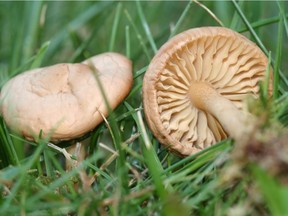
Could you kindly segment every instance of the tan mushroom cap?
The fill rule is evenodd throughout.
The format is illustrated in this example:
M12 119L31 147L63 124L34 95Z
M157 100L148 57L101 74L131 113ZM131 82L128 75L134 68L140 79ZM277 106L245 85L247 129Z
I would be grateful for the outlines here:
M122 55L115 53L104 53L91 58L85 61L81 64L59 64L47 67L35 69L22 73L8 81L2 89L0 101L1 101L1 112L8 127L20 133L28 139L33 139L38 136L41 129L44 137L51 134L50 140L54 141L67 140L77 138L94 129L103 119L100 113L107 117L108 110L98 84L95 77L98 76L110 105L113 110L128 94L133 82L131 61ZM87 65L90 61L97 70L94 71Z
M181 155L191 155L229 136L239 138L245 125L245 120L242 110L244 105L243 100L249 95L257 96L259 91L258 82L264 78L268 60L262 51L252 42L238 33L223 27L203 27L188 30L175 36L162 46L151 62L146 72L143 83L143 102L145 115L150 128L155 136L160 142L171 150Z

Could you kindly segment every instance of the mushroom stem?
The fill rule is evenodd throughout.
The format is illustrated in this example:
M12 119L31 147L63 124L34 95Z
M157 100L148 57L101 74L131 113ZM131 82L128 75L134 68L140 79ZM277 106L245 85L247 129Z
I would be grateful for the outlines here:
M219 121L224 129L230 136L236 140L239 140L244 135L246 130L248 129L246 125L246 117L244 113L240 110L229 100L220 95L215 89L208 84L203 82L195 82L190 86L189 95L191 100L195 107L211 114Z

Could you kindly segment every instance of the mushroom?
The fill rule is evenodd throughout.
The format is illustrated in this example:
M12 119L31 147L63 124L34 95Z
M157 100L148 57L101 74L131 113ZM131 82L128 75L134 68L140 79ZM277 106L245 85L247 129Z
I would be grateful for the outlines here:
M262 51L252 42L238 33L223 27L202 27L188 30L177 35L164 44L152 60L146 72L143 83L143 103L145 115L149 126L155 137L165 146L172 151L184 156L193 154L229 136L235 139L240 139L249 124L244 109L244 99L249 95L256 97L259 92L258 82L264 79L268 60Z
M115 53L105 53L93 57L81 63L75 64L70 64L66 63L30 70L20 74L11 79L3 86L0 98L1 104L1 112L5 121L9 128L23 135L26 139L35 140L42 130L42 137L48 137L52 141L70 140L79 137L92 130L103 120L103 116L108 116L108 110L101 91L95 76L99 78L110 106L112 110L126 97L129 92L133 82L131 61L122 55ZM88 65L93 64L94 69Z

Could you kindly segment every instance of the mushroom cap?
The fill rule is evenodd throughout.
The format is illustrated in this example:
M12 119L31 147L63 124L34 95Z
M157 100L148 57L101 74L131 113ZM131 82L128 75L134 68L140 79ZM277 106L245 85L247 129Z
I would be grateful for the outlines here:
M104 120L101 115L108 116L108 110L95 76L98 76L103 87L110 106L113 110L128 94L133 82L131 61L122 55L115 53L104 53L91 58L85 61L81 64L57 64L52 66L34 69L23 73L16 76L7 82L2 89L0 98L1 104L1 111L4 119L9 128L21 134L28 139L33 139L38 136L41 130L44 137L49 136L50 140L54 141L69 140L79 137L92 130ZM96 69L95 71L87 65L90 61Z
M180 155L190 155L199 151L227 137L227 134L216 117L194 106L189 95L192 84L204 83L212 88L218 93L229 100L239 109L243 109L243 100L248 95L257 95L259 91L258 82L264 78L268 60L264 53L252 42L242 35L229 29L221 27L201 27L199 28L191 29L181 33L172 38L162 46L152 60L146 72L143 82L143 100L144 110L148 125L156 138L165 146L170 150Z

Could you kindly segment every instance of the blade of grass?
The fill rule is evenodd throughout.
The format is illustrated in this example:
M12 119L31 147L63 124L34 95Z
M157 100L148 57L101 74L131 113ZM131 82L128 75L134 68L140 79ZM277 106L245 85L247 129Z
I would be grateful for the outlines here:
M176 180L180 179L184 177L190 173L192 173L196 171L200 168L206 165L211 168L211 166L216 166L217 162L216 158L220 158L225 152L219 151L214 151L213 149L201 155L191 162L180 168L175 172L172 173L174 174L167 179L167 180L172 181L172 182ZM204 173L206 172L199 172L198 177ZM198 184L198 181L196 177L196 183L194 182L196 184ZM212 160L212 165L209 165L209 161L210 163ZM207 170L206 167L205 170ZM166 172L168 171L166 170L165 170Z
M136 0L136 7L141 21L142 27L143 27L146 34L147 38L154 53L154 55L157 51L158 50L150 30L149 26L145 17L143 11L141 4L139 0Z
M282 12L281 15L282 13L282 18L284 22L285 29L286 35L287 38L288 36L288 20L287 22L288 18L288 15L285 16L283 9L282 8Z
M31 2L27 2L27 4L25 8L26 10L24 20L25 18L25 25L24 23L25 29L25 33L24 42L25 46L23 46L23 54L21 63L25 62L28 59L32 56L34 51L36 47L37 38L38 32L40 28L40 15L42 10L43 2L44 1L35 1Z
M5 201L0 209L0 212L2 212L4 213L9 207L12 201L17 195L17 193L21 186L25 180L27 175L28 175L28 171L37 160L40 156L46 146L46 144L45 142L41 142L34 153L30 160L26 163L19 167L20 173L19 172L19 177L13 186L10 194L8 197L6 197Z
M1 80L1 87L5 84L8 79L11 78L16 75L24 71L29 68L30 68L31 63L33 63L34 59L35 61L36 56L33 56L24 63L12 71L9 72L9 78L8 76L5 80Z
M255 29L262 27L279 22L280 18L281 20L281 14L280 16L276 16L264 19L262 19L258 21L251 23L252 28ZM247 27L243 27L245 28L242 28L238 30L236 30L237 32L242 33L249 30ZM284 14L284 18L283 16L284 24L286 21L286 26L287 24L288 14ZM236 29L234 28L231 26L232 29ZM288 31L287 34L288 36Z
M128 181L127 177L128 173L128 169L126 165L125 153L122 147L121 148L122 140L120 130L117 124L115 114L112 110L105 92L103 87L103 83L101 83L99 76L98 77L99 73L97 73L97 69L91 63L91 68L94 72L96 81L99 87L101 93L104 100L104 102L108 111L111 130L111 134L113 141L113 143L118 152L119 156L117 158L117 162L116 164L117 168L117 172L119 180L119 193L120 191L119 197L126 194L128 190ZM120 211L121 211L124 215L127 210L128 207L124 204L120 205L121 209ZM118 208L117 204L115 207Z
M232 145L232 144L231 140L224 140L222 141L207 148L206 148L203 150L185 158L184 158L178 162L172 165L166 169L165 168L165 173L168 173L174 170L179 169L179 168L187 163L192 163L190 162L198 157L199 157L203 154L209 153L210 154L214 154L218 152L224 151L226 149L231 147Z
M267 105L268 99L270 95L269 94L269 89L270 81L271 73L270 75L271 69L271 52L269 52L268 60L268 64L266 68L265 75L265 79L259 83L260 91L260 96L259 96L262 103L263 107L267 107Z
M131 56L131 51L130 36L130 27L128 25L125 27L125 31L126 47L126 55L129 59Z
M9 76L3 80L1 80L0 87L2 87L8 79L28 69L33 69L31 68L39 67L41 64L45 56L50 43L51 42L47 41L41 46L39 50L35 55L31 57L27 60L21 65L17 68L12 71L10 71Z
M1 145L4 151L4 155L3 159L6 158L7 160L8 161L3 161L5 165L17 165L21 164L19 162L18 156L13 143L10 136L9 137L9 132L2 118L1 117L0 129L0 133Z
M223 27L225 26L219 18L207 7L203 4L196 0L191 0L194 2L206 11L219 25Z
M125 8L124 12L128 20L132 26L136 34L136 36L139 41L148 60L149 62L151 59L151 55L150 55L147 47L137 27L137 25L136 25L128 11Z
M86 162L87 166L95 172L99 173L102 176L107 179L108 182L112 182L113 179L107 174L103 171L97 167L95 166L91 163ZM54 145L55 144L49 143L48 144L49 148L50 146L50 150L55 150L60 153L62 153L65 157L65 150L67 153L66 149L64 149ZM74 160L78 159L73 155L71 155L71 159ZM58 167L59 165L58 163L56 166ZM101 154L99 157L102 156ZM55 161L53 161L54 163L55 164Z
M43 59L49 46L50 42L51 41L48 41L43 44L42 45L39 50L35 56L35 57L30 68L35 68L40 67Z
M286 128L288 125L288 94L287 92L283 94L275 101L275 105L277 106L274 106L275 110L274 112L275 118L281 122L281 124L283 124Z
M135 79L144 74L146 71L148 67L149 66L146 66L140 69L141 70L136 71L133 77Z
M253 28L244 14L242 10L238 4L235 0L232 0L232 2L235 8L246 26L252 35L256 42L267 56L268 56L269 53L265 46L264 46L262 42L256 33ZM288 87L288 80L284 74L278 69L278 71L279 75L286 86L287 89ZM279 78L278 81L276 82L279 82ZM272 62L274 63L273 60ZM278 92L278 87L277 90Z
M187 5L182 13L180 17L177 21L169 36L169 39L174 36L179 29L180 26L183 22L185 18L188 14L189 11L191 7L192 1L189 1Z
M215 179L207 183L202 186L201 185L201 190L197 193L190 199L187 202L188 205L193 207L194 208L199 208L199 204L203 201L204 201L213 193L215 193L215 191L218 181L217 183L217 179Z
M274 100L278 98L279 96L279 78L281 61L282 53L283 36L284 20L283 22L284 13L279 2L277 1L280 12L281 17L278 24L278 32L277 43L275 60L274 67L274 71L273 76L274 74L273 81L273 96Z
M48 156L50 161L52 165L52 167L56 167L52 169L55 170L53 171L57 170L57 172L64 173L65 171L62 166L61 162L60 162L58 157L59 155L60 154L55 154L53 150L52 152L50 147L48 151L47 149L46 152L50 152L46 155Z
M141 135L142 145L142 149L145 161L151 174L151 176L155 184L157 192L159 196L162 200L166 199L168 194L162 182L163 181L161 175L164 171L164 170L150 141L147 134L146 130L140 110L139 110L134 114L132 114L133 118L136 123ZM125 105L129 111L134 110L130 104L126 102L124 102ZM169 188L172 190L171 185Z
M88 8L85 12L83 12L77 16L70 22L66 25L71 29L74 30L78 29L94 17L96 16L107 9L107 8L113 4L113 2L97 2L92 6ZM57 51L60 45L68 36L68 32L66 28L63 28L62 30L51 39L51 44L48 49L45 58L48 59Z
M131 90L129 95L128 95L126 99L128 100L136 96L138 92L139 93L141 91L142 87L142 83L137 84L139 85L134 86L132 90Z
M271 75L271 63L272 61L271 52L269 52L268 59L268 63L265 74L265 78L264 93L265 94L264 97L266 101L267 101L269 94L269 86L270 82L269 82Z
M272 214L273 215L288 215L288 206L286 202L288 198L288 187L282 186L274 179L266 173L266 172L255 165L254 165L250 167L250 168L255 179Z
M116 10L115 16L112 28L111 36L109 44L109 48L108 49L110 52L114 50L115 43L117 30L118 28L120 17L122 9L122 3L118 3Z
M11 3L11 11L8 12L10 16L11 30L10 28L13 43L11 45L11 53L9 59L10 59L9 66L9 72L13 71L20 65L25 63L30 58L34 51L36 47L37 43L37 37L40 30L39 25L40 15L42 8L42 1L36 1L32 2L28 2L18 3L20 5L14 4L16 3ZM15 18L15 17L22 17L19 19ZM21 15L19 16L19 12Z
M268 52L266 48L263 44L259 37L258 36L248 20L244 14L242 10L238 4L235 0L232 0L232 2L235 8L242 19L244 23L252 35L253 37L256 41L256 42L260 47L267 56L268 54Z
M96 23L95 22L95 27L92 31L88 38L85 38L85 39L77 48L67 62L78 62L91 56L88 50L88 48L92 40L96 37L98 32L99 32L99 28L97 26L101 24L101 20L100 18L98 22L98 19Z
M11 53L11 57L9 63L9 72L15 71L21 62L23 45L25 29L25 24L24 19L19 20L15 21L15 19L11 19L15 16L16 18L17 14L15 13L21 13L21 17L25 15L23 10L19 11L15 11L15 7L14 6L13 8L11 4L11 11L9 12L13 15L10 17L9 17L13 26L17 26L17 28L15 29L9 29L14 32L13 39L14 44L11 44L11 48L12 52Z
M83 42L79 35L76 31L72 29L68 29L68 33L70 41L71 41L74 48L75 48L79 47L82 43Z
M230 28L234 30L236 30L241 23L240 24L241 19L238 12L235 10L234 9L233 16L233 17L231 21ZM244 1L240 0L239 2L238 0L239 7L242 8L244 3ZM245 28L245 32L246 31L249 29Z
M143 142L142 149L145 161L146 161L148 168L151 173L152 178L154 181L159 197L163 200L165 200L167 196L167 192L162 182L163 182L161 175L164 171L162 166L156 154L148 137L146 130L141 113L141 111L137 111L137 123Z
M50 153L50 151L46 149L44 149L43 152L44 157L44 161L46 173L47 176L50 177L52 176L52 170L53 170L49 155Z
M101 155L99 154L94 154L92 156L80 163L78 167L66 173L62 176L54 181L50 184L48 185L47 190L43 191L40 191L28 200L27 203L29 202L32 205L38 200L45 196L48 193L55 190L63 185L67 184L66 183L70 178L79 174L80 170L82 170L89 166L87 165L92 163L90 162L100 159Z
M231 18L233 15L231 8L233 7L230 1L218 1L217 4L214 4L213 7L209 7L212 8L215 14L217 14L217 18L218 17L220 21L221 20L224 25L228 27L231 22Z

